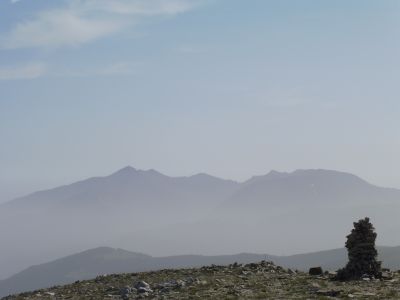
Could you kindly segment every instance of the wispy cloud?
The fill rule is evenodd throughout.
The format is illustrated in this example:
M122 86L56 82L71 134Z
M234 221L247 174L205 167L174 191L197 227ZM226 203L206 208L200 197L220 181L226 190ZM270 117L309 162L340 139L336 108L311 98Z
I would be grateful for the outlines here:
M88 42L117 31L120 27L119 23L101 20L88 20L79 16L76 12L68 10L59 10L41 13L33 20L23 23L17 25L10 34L6 35L1 44L3 48L13 49L18 48L41 47L55 47L67 45L72 46Z
M21 66L7 67L0 67L0 80L11 80L32 79L37 78L43 76L46 72L47 69L45 64L41 63L29 63L29 64Z
M200 3L200 1L186 0L112 0L114 1L106 0L74 0L73 6L82 10L91 11L89 12L100 11L110 13L125 15L140 15L144 16L159 15L173 15L185 12L191 9Z
M48 47L75 46L90 42L97 39L108 36L134 25L144 17L157 16L170 16L185 12L193 8L200 3L200 0L121 0L70 0L66 7L42 11L38 13L32 18L16 24L12 30L4 35L0 42L0 47L9 49L37 47Z

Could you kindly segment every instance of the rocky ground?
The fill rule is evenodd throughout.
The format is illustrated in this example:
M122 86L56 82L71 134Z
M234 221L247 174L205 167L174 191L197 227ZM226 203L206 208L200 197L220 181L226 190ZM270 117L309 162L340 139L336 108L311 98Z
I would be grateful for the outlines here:
M366 277L359 281L339 282L331 280L332 274L327 273L323 275L313 276L300 272L284 269L269 262L265 262L244 265L234 264L227 266L211 266L194 269L166 270L151 272L100 276L92 280L76 282L69 285L55 287L3 298L8 300L27 299L336 299L352 298L359 299L400 299L400 273L387 271L382 279L375 279Z

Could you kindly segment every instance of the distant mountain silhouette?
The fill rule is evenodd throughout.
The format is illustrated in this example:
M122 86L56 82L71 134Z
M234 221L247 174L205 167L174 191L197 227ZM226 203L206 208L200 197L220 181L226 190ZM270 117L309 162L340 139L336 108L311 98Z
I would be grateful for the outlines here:
M211 212L221 201L235 192L240 185L233 181L220 179L204 174L200 174L188 177L168 177L154 170L143 171L130 167L126 167L108 176L92 178L68 185L34 193L11 201L0 206L0 237L3 246L0 255L0 278L17 271L33 263L38 263L70 253L95 246L112 237L133 232L138 230L191 221L199 219ZM50 240L56 244L52 247L46 247Z
M94 278L99 275L107 274L140 272L172 268L198 267L212 264L225 265L236 262L241 263L258 262L262 260L272 261L276 264L289 268L306 271L313 266L322 266L324 270L335 270L344 266L347 260L345 248L290 256L279 256L245 253L234 255L206 256L194 255L187 255L164 257L156 257L124 250L105 247L100 247L69 256L44 264L33 266L5 280L0 281L0 297L15 293L70 283L75 281ZM379 247L380 259L384 261L384 266L396 270L400 268L400 247Z
M222 253L265 252L277 254L309 252L318 249L328 249L342 246L354 220L366 216L370 217L378 232L378 241L382 244L397 244L400 225L397 214L400 208L400 190L376 187L351 174L327 170L300 170L290 173L271 172L267 175L254 177L243 183L220 179L206 174L199 174L187 177L170 177L153 170L142 171L128 166L108 176L92 178L50 190L37 192L0 205L0 239L2 243L0 254L0 278L5 278L31 265L38 264L87 249L94 248L104 244L126 249L136 249L144 253L160 256L188 253L213 255Z

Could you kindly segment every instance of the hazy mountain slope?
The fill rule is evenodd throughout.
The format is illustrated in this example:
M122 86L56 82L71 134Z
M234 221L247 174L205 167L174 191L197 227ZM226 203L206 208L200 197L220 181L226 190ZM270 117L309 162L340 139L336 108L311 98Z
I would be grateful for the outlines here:
M344 244L346 235L350 232L353 222L366 216L370 217L377 230L379 244L395 245L400 242L397 233L400 229L400 221L397 216L400 206L400 190L377 187L351 174L327 170L299 170L292 173L272 172L264 176L257 176L242 184L240 189L222 203L206 218L200 221L177 225L172 225L159 229L131 233L124 237L110 240L107 244L129 249L134 249L154 255L189 253L198 253L212 255L223 253L256 252L260 253L264 252L283 255L315 251L322 248L337 248ZM131 241L142 240L139 245Z
M69 185L35 193L0 205L0 237L3 246L0 256L0 278L9 275L30 265L39 263L85 249L102 245L107 239L147 228L156 228L180 222L185 222L201 218L237 189L239 184L232 181L219 179L205 174L201 174L189 177L168 177L153 170L145 171L137 170L131 167L127 167L109 176L92 178Z
M224 202L223 209L248 209L275 206L293 206L359 203L364 205L368 204L392 202L399 199L400 191L392 189L382 188L377 187L370 184L356 176L346 173L328 170L298 170L292 173L286 173L272 172L264 176L255 177L245 183L243 188L238 191L229 199Z
M313 266L322 266L324 270L336 270L344 266L347 260L347 254L344 248L290 256L277 256L245 253L234 255L208 256L188 255L165 257L153 257L146 255L113 248L102 247L86 251L44 264L31 267L7 279L0 282L0 296L62 284L71 283L77 280L89 279L104 274L138 272L171 268L197 267L214 264L219 265L225 265L236 262L243 263L258 262L262 260L272 261L276 264L289 268L306 271ZM396 270L400 268L400 247L378 247L379 257L383 262L383 266Z
M257 176L241 184L203 174L187 177L168 177L153 170L142 171L127 167L109 176L93 178L51 190L39 192L10 202L0 206L0 238L2 242L0 278L8 276L31 265L41 263L87 249L94 248L105 244L124 249L131 249L157 256L174 255L185 253L213 255L228 253L252 252L282 254L304 253L323 248L337 248L344 244L344 238L351 229L353 221L366 216L370 217L377 230L379 244L395 245L399 243L400 222L397 215L400 208L400 190L376 187L351 174L326 170L300 170L290 173L272 172L264 176Z

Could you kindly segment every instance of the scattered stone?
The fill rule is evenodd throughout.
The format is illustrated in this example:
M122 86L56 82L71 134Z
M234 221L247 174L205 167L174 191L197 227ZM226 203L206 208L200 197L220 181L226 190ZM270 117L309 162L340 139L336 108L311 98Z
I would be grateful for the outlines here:
M146 282L144 281L140 281L138 282L133 286L137 289L142 288L150 289L150 285Z
M335 297L339 296L341 292L340 290L330 289L320 289L322 290L318 290L315 292L317 295L324 296Z
M312 288L319 289L321 287L320 284L319 284L316 282L312 282L311 285Z
M149 288L141 287L140 286L137 290L137 291L139 294L143 294L147 293L147 294L152 292L154 291Z
M385 271L386 272L382 272L381 277L383 280L392 280L393 278L391 274L389 272Z
M121 296L126 296L133 293L133 288L132 288L128 286L121 288L120 291Z
M371 279L368 277L363 277L362 280L366 281L370 281Z

